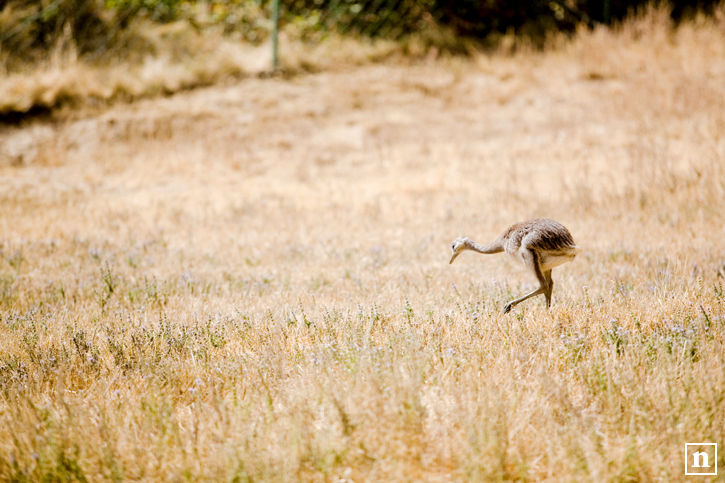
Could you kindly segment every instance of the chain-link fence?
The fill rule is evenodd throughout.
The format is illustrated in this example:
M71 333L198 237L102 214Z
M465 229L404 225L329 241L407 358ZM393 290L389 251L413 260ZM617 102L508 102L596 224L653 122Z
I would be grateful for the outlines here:
M426 27L426 18L430 18L431 14L435 7L435 0L299 0L282 4L284 22L302 22L312 27L305 32L308 36L317 32L328 32L332 31L342 34L353 33L357 35L372 37L383 37L393 39Z
M273 22L272 28L273 68L277 68L278 48L277 34L279 27L285 28L304 41L319 41L332 33L343 35L353 35L361 37L382 38L394 40L411 33L422 30L429 26L432 19L431 11L435 8L435 0L296 0L279 4L277 0L272 0Z

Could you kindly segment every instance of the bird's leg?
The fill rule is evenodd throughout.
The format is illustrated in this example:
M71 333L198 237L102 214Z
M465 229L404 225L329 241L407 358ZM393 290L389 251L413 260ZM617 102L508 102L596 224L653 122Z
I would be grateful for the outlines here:
M525 265L533 270L540 284L539 288L526 295L507 303L504 308L504 313L508 313L511 309L513 307L519 303L531 297L542 294L546 294L549 290L549 285L547 279L542 272L539 262L539 258L535 251L530 248L522 253Z
M548 288L544 294L545 294L547 306L547 309L550 308L551 302L551 298L553 290L553 282L551 274L551 270L544 271L544 275L548 283Z
M504 308L504 313L508 313L514 306L523 301L531 297L546 293L546 289L543 287L539 287L539 288L526 295L525 295L506 304Z

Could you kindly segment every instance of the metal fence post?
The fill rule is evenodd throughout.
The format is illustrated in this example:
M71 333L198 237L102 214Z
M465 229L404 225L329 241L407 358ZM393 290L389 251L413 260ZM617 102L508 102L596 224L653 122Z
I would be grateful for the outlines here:
M272 0L272 43L272 69L276 71L278 66L278 36L279 4L279 0Z

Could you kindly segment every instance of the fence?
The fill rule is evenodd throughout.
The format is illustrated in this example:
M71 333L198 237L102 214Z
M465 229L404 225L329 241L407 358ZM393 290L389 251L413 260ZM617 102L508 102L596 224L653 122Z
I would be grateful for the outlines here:
M435 0L339 0L321 1L297 0L282 6L286 10L283 14L285 22L302 24L306 27L300 30L303 38L315 40L328 32L335 32L341 34L353 34L365 37L381 37L391 39L396 39L403 35L425 28L433 17L429 12L435 8ZM275 70L278 65L278 39L280 7L279 0L271 0L273 64Z
M393 39L424 29L435 23L449 27L455 34L482 39L493 33L524 32L535 40L543 41L549 31L574 31L578 24L585 23L591 26L600 23L609 24L612 18L622 18L636 8L645 4L648 0L501 0L484 2L477 0L293 0L279 4L280 0L270 0L272 6L273 68L277 69L279 18L284 23L301 23L305 25L301 36L314 39L326 32ZM681 14L680 4L688 5L686 0L674 0L673 13Z
M111 51L125 40L124 31L136 17L144 17L162 23L185 20L198 29L219 28L226 34L233 34L250 43L258 43L272 37L276 64L279 28L291 28L302 40L315 41L332 32L394 39L423 27L423 19L434 6L436 0L154 0L11 0L0 3L0 50L9 55L22 56L26 53L29 61L52 48L56 42L70 31L82 55L96 56Z
M162 23L185 19L200 30L211 27L240 36L245 41L257 43L272 37L275 65L278 59L278 29L289 29L304 40L317 41L332 32L370 37L394 39L426 28L435 23L450 29L454 34L483 39L493 33L519 32L531 37L545 38L551 30L572 31L581 22L593 23L622 18L649 0L326 0L8 0L0 3L0 50L7 55L21 55L25 51L46 52L67 30L68 25L81 54L103 55L124 39L121 33L137 15ZM692 3L686 0L671 0L674 18L681 16ZM701 0L698 4L706 9L714 4L717 0Z

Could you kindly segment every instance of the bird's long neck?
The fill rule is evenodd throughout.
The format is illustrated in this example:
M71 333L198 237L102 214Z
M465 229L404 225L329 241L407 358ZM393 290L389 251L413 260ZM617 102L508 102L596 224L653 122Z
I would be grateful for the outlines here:
M502 252L504 249L501 240L497 240L492 243L485 245L481 245L471 240L467 245L470 250L483 254L493 254Z

